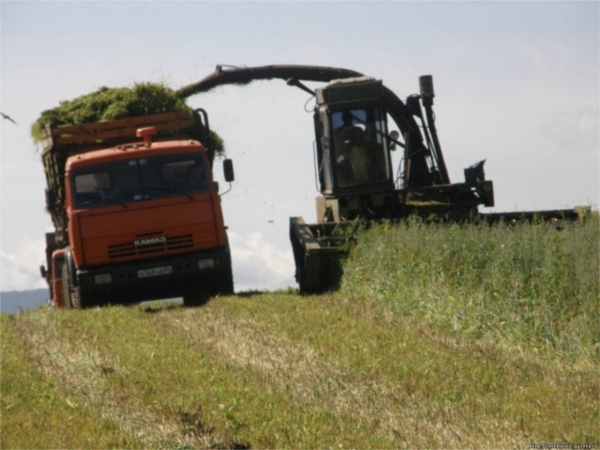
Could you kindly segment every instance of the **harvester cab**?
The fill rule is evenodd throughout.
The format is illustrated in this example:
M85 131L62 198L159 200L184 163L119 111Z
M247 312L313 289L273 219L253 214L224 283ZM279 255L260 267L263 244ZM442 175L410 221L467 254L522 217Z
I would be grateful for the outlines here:
M315 90L317 104L315 110L316 158L319 189L322 195L317 198L317 219L319 223L404 217L409 214L421 212L414 206L427 204L437 207L435 212L460 211L467 214L476 210L478 205L493 206L493 188L491 182L485 180L482 161L465 170L465 183L451 184L438 140L432 108L434 94L431 76L420 77L421 94L410 96L404 105L378 80L365 76L333 80L326 86ZM391 153L398 145L404 149L403 162L394 176ZM397 131L388 134L387 120L389 115L402 132L402 139Z
M358 217L380 217L391 214L398 209L394 188L393 174L390 153L393 141L387 134L387 118L384 102L382 81L367 77L334 80L326 86L316 90L317 105L315 111L316 157L319 189L322 195L317 198L317 222L336 222L354 219Z

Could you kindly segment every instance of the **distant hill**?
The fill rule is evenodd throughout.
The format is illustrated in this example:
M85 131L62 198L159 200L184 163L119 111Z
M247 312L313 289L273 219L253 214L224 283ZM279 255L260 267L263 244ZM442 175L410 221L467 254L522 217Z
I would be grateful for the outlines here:
M20 309L25 310L35 309L46 302L49 294L48 289L36 289L36 290L0 292L0 313L9 314L16 314Z

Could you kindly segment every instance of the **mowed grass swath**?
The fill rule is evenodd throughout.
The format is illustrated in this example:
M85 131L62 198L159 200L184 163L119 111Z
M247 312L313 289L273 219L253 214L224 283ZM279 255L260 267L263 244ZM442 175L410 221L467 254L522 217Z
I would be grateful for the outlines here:
M596 214L582 223L571 223L559 232L547 224L515 226L427 225L415 220L399 226L374 226L362 233L346 264L341 292L330 295L300 297L294 291L217 297L201 308L184 308L179 304L152 304L64 311L44 308L2 318L2 448L325 448L528 448L530 444L599 444L598 425L598 268L599 222Z

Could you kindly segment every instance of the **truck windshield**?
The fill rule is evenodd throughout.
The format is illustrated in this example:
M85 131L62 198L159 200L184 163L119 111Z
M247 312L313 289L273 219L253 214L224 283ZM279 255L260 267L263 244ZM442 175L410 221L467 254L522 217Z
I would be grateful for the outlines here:
M204 158L193 155L176 155L178 156L157 157L129 160L100 165L75 171L72 175L75 203L78 208L88 208L116 203L121 204L164 197L206 192L210 189L209 179Z
M387 148L385 114L381 108L377 107L348 109L331 113L331 120L333 132L334 162L337 184L342 187L387 181L391 176L389 153Z

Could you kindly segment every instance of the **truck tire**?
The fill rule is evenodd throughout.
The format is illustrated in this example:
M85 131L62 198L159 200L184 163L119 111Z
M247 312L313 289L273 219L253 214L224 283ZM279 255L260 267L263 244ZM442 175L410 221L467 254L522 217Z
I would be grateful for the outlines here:
M228 272L223 273L221 277L221 281L219 289L217 293L221 295L234 295L234 286L233 275L231 271L226 271Z
M70 277L66 261L62 266L63 286L63 291L64 305L65 309L72 309L73 305L71 296Z
M232 267L230 246L228 236L226 236L227 243L226 244L226 252L229 256L224 270L219 278L221 282L217 292L217 294L226 295L234 295L234 284Z
M210 293L199 290L191 290L183 296L183 303L185 307L196 307L201 306L207 303L211 296Z
M94 302L94 296L91 294L85 294L83 296L79 287L75 288L72 287L72 282L70 273L66 261L63 266L63 292L65 309L80 309L93 306Z
M82 308L80 290L79 288L75 288L72 293L71 296L71 301L74 309L80 309Z
M80 288L75 288L71 296L71 300L72 304L75 309L82 309L91 307L96 305L96 296L91 293L82 293Z
M201 306L207 303L211 297L218 295L233 295L234 291L233 276L231 270L228 270L223 272L215 274L214 278L209 283L205 280L202 282L196 281L190 282L183 296L183 300L184 306Z

